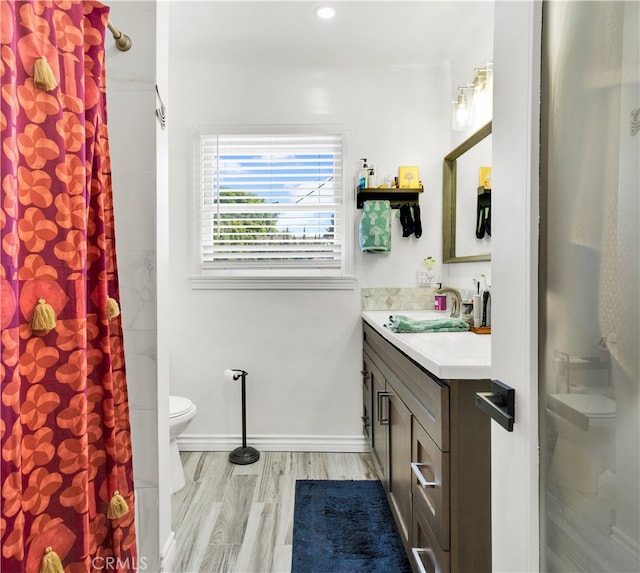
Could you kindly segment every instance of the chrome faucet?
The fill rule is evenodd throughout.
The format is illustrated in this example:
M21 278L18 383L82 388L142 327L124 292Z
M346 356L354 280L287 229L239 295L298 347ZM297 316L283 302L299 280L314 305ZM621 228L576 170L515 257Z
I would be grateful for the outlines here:
M442 294L449 293L453 295L453 299L450 316L455 318L459 318L462 304L462 298L461 294L458 290L448 287L442 287L436 291L436 294Z

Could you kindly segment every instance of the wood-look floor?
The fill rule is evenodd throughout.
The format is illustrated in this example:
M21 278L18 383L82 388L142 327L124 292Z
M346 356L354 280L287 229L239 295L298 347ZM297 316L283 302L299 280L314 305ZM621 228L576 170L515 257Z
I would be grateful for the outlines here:
M295 481L299 479L377 479L369 454L349 453L282 452L262 452L259 462L245 466L230 464L227 452L182 452L181 456L185 472L186 486L172 496L172 529L176 534L177 552L172 569L173 573L289 573L291 565Z
M547 483L545 500L546 508L546 520L543 525L546 530L545 539L540 540L546 544L547 571L577 572L636 573L640 571L640 555L628 552L615 542L611 535L611 526L615 524L614 497L608 498L600 492L596 494L586 494L561 488ZM615 491L615 481L610 484Z

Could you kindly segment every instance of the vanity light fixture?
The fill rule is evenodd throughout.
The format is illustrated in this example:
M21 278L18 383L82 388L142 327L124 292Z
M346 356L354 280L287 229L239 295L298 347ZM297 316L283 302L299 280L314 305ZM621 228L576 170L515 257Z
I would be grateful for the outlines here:
M457 97L452 103L452 129L457 132L466 128L485 124L492 119L493 65L490 61L483 67L474 69L474 77L472 82L464 87L459 87Z
M328 6L322 6L315 9L315 13L318 18L325 20L333 18L335 15L335 8Z

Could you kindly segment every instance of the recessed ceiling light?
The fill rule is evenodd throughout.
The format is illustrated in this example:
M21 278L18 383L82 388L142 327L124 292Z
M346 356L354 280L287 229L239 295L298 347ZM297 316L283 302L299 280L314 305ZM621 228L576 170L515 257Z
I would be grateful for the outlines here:
M334 8L327 6L324 6L316 8L315 13L319 18L324 19L330 19L334 17L335 16L335 12Z

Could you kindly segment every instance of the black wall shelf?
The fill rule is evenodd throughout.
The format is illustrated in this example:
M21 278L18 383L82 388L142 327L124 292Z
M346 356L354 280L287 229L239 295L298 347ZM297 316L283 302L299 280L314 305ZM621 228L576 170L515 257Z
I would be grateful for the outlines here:
M362 208L364 201L371 200L389 200L392 209L398 209L402 205L406 203L415 204L419 202L419 195L424 191L423 187L414 189L382 188L372 188L358 189L356 194L357 200L357 209Z

